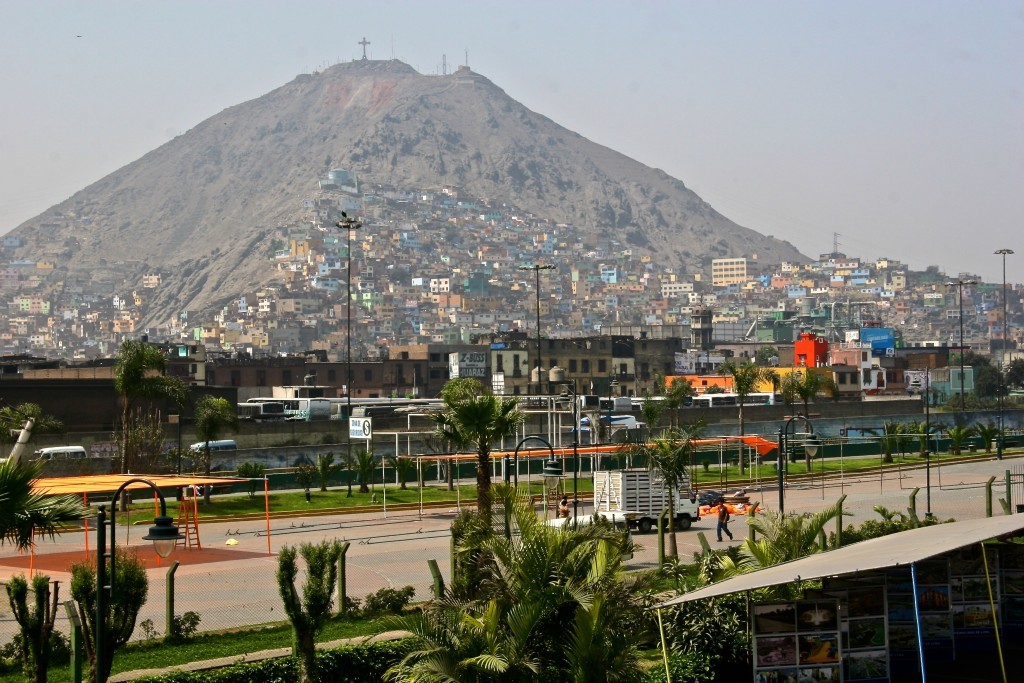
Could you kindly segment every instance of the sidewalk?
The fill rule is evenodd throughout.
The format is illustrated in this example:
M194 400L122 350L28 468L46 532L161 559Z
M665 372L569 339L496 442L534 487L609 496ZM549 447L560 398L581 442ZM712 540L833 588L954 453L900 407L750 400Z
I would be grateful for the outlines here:
M186 663L167 667L123 672L112 676L108 679L113 683L131 681L144 677L150 677L162 675L177 671L197 672L222 668L244 662L256 662L290 656L292 652L291 647L285 647L208 660ZM317 644L317 649L329 649L347 645L352 645L397 640L413 635L406 631L389 631L377 635L335 640Z

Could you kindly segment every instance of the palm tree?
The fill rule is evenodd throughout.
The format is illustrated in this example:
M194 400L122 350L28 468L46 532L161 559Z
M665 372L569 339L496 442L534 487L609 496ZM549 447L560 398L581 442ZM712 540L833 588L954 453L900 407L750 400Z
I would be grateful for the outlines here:
M687 400L692 398L695 392L689 379L675 378L666 393L665 404L665 408L672 411L672 420L670 426L673 429L679 426L679 409L685 404Z
M809 411L809 404L819 393L826 392L835 396L838 388L831 376L806 367L802 373L791 372L782 383L782 391L788 404L798 398L803 402L805 416Z
M409 457L388 456L388 462L395 471L401 490L407 490L407 483L410 473L416 469L417 461Z
M828 549L822 542L825 526L839 515L841 504L835 504L815 513L791 514L781 514L777 511L769 510L748 518L747 522L752 532L739 547L737 561L727 557L723 558L721 571L722 577L771 566L798 559Z
M139 401L170 400L180 407L188 401L189 387L178 378L165 376L166 359L159 349L145 342L127 339L119 348L114 368L114 386L121 398L121 472L126 473L132 470L135 455L133 441L130 437L132 411Z
M741 437L745 435L744 412L744 405L748 396L756 391L760 384L771 381L770 375L774 373L771 369L748 362L742 365L738 365L731 361L725 363L722 369L733 376L733 390L737 395L737 400L739 408L739 433ZM741 448L739 460L739 472L741 476L745 473L745 464Z
M973 436L975 432L974 428L955 425L948 430L948 435L950 439L950 454L957 455L961 454L963 448L969 438Z
M648 433L653 435L660 422L662 413L664 409L664 403L661 401L655 401L650 396L645 394L644 398L641 404L641 413L644 421L648 426Z
M20 550L27 550L33 543L33 534L53 537L62 524L79 520L85 516L85 511L78 496L49 496L33 490L33 484L39 477L42 464L37 462L2 460L0 464L0 544L11 542Z
M372 449L366 449L357 453L354 457L354 464L359 483L359 493L367 493L371 492L369 486L372 481L375 465L374 454Z
M893 463L893 451L900 446L902 438L901 437L905 432L905 428L903 424L895 421L886 421L881 429L879 443L884 463ZM871 429L872 432L878 434L879 430Z
M32 419L34 423L31 431L32 435L39 434L59 434L64 432L64 425L62 421L50 415L44 413L37 403L26 402L13 407L7 405L0 410L0 443L14 443L18 437L14 430L21 427L27 419Z
M323 453L317 455L317 473L320 485L320 492L326 492L329 480L341 469L341 464L335 464L335 458L333 452Z
M703 428L699 425L687 430L683 430L655 440L651 443L638 446L646 457L649 469L658 473L668 494L669 512L669 556L678 557L675 523L675 494L688 479L688 472L692 464L695 448L693 441Z
M998 438L1000 434L1000 430L997 424L990 421L987 425L978 424L973 427L977 436L982 439L986 453L991 453L994 440Z
M438 437L447 440L458 448L474 447L477 453L477 505L479 510L489 516L491 508L491 479L490 456L492 445L506 435L514 434L517 427L525 421L525 415L518 408L518 399L514 397L497 397L476 380L458 379L449 381L441 393L445 406L442 412L432 416Z
M208 478L211 473L211 459L210 441L218 440L225 430L235 431L238 427L238 419L236 411L227 399L206 395L197 402L195 413L195 431L197 438L204 442L203 450L204 472ZM208 504L210 500L210 486L204 486L204 501Z
M456 553L474 555L485 578L475 584L472 599L449 590L443 599L428 604L421 613L395 623L414 633L410 653L386 673L386 681L503 681L548 680L588 682L629 680L640 672L637 645L645 634L636 626L646 621L643 614L651 589L650 577L624 574L626 553L633 551L633 543L606 523L552 528L538 519L529 503L505 485L495 486L495 496L509 512L520 533L509 538L483 524L476 525L482 535L474 534L468 544L459 540Z

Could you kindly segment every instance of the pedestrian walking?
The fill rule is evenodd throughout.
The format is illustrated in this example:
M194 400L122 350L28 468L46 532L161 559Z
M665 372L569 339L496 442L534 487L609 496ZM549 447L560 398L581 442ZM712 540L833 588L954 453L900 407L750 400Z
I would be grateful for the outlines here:
M733 540L733 536L728 528L728 523L730 520L730 514L724 500L720 498L718 506L717 542L722 542L723 540L722 536L723 532L728 536L730 540Z

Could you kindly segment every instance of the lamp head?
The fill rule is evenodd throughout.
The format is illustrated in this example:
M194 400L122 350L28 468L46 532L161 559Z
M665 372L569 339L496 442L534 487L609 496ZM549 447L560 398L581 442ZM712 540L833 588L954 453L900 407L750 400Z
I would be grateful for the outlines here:
M804 450L808 457L813 459L816 455L821 445L821 443L817 437L811 435L804 443Z
M173 523L173 519L168 516L157 516L154 521L154 525L149 529L149 533L142 539L153 541L155 551L162 558L167 558L173 550L177 541L184 538L180 533L178 527Z
M560 478L563 474L563 469L560 462L556 459L552 458L544 462L542 473L545 478Z

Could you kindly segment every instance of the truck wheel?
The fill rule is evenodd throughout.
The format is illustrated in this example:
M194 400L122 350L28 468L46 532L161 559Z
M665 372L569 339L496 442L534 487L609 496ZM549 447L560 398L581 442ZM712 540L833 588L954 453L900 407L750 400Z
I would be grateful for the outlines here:
M692 525L692 521L691 517L687 515L682 515L677 521L678 528L681 530L688 530Z
M649 518L641 518L638 522L637 526L639 532L644 534L648 533L652 530L653 524L652 520Z

